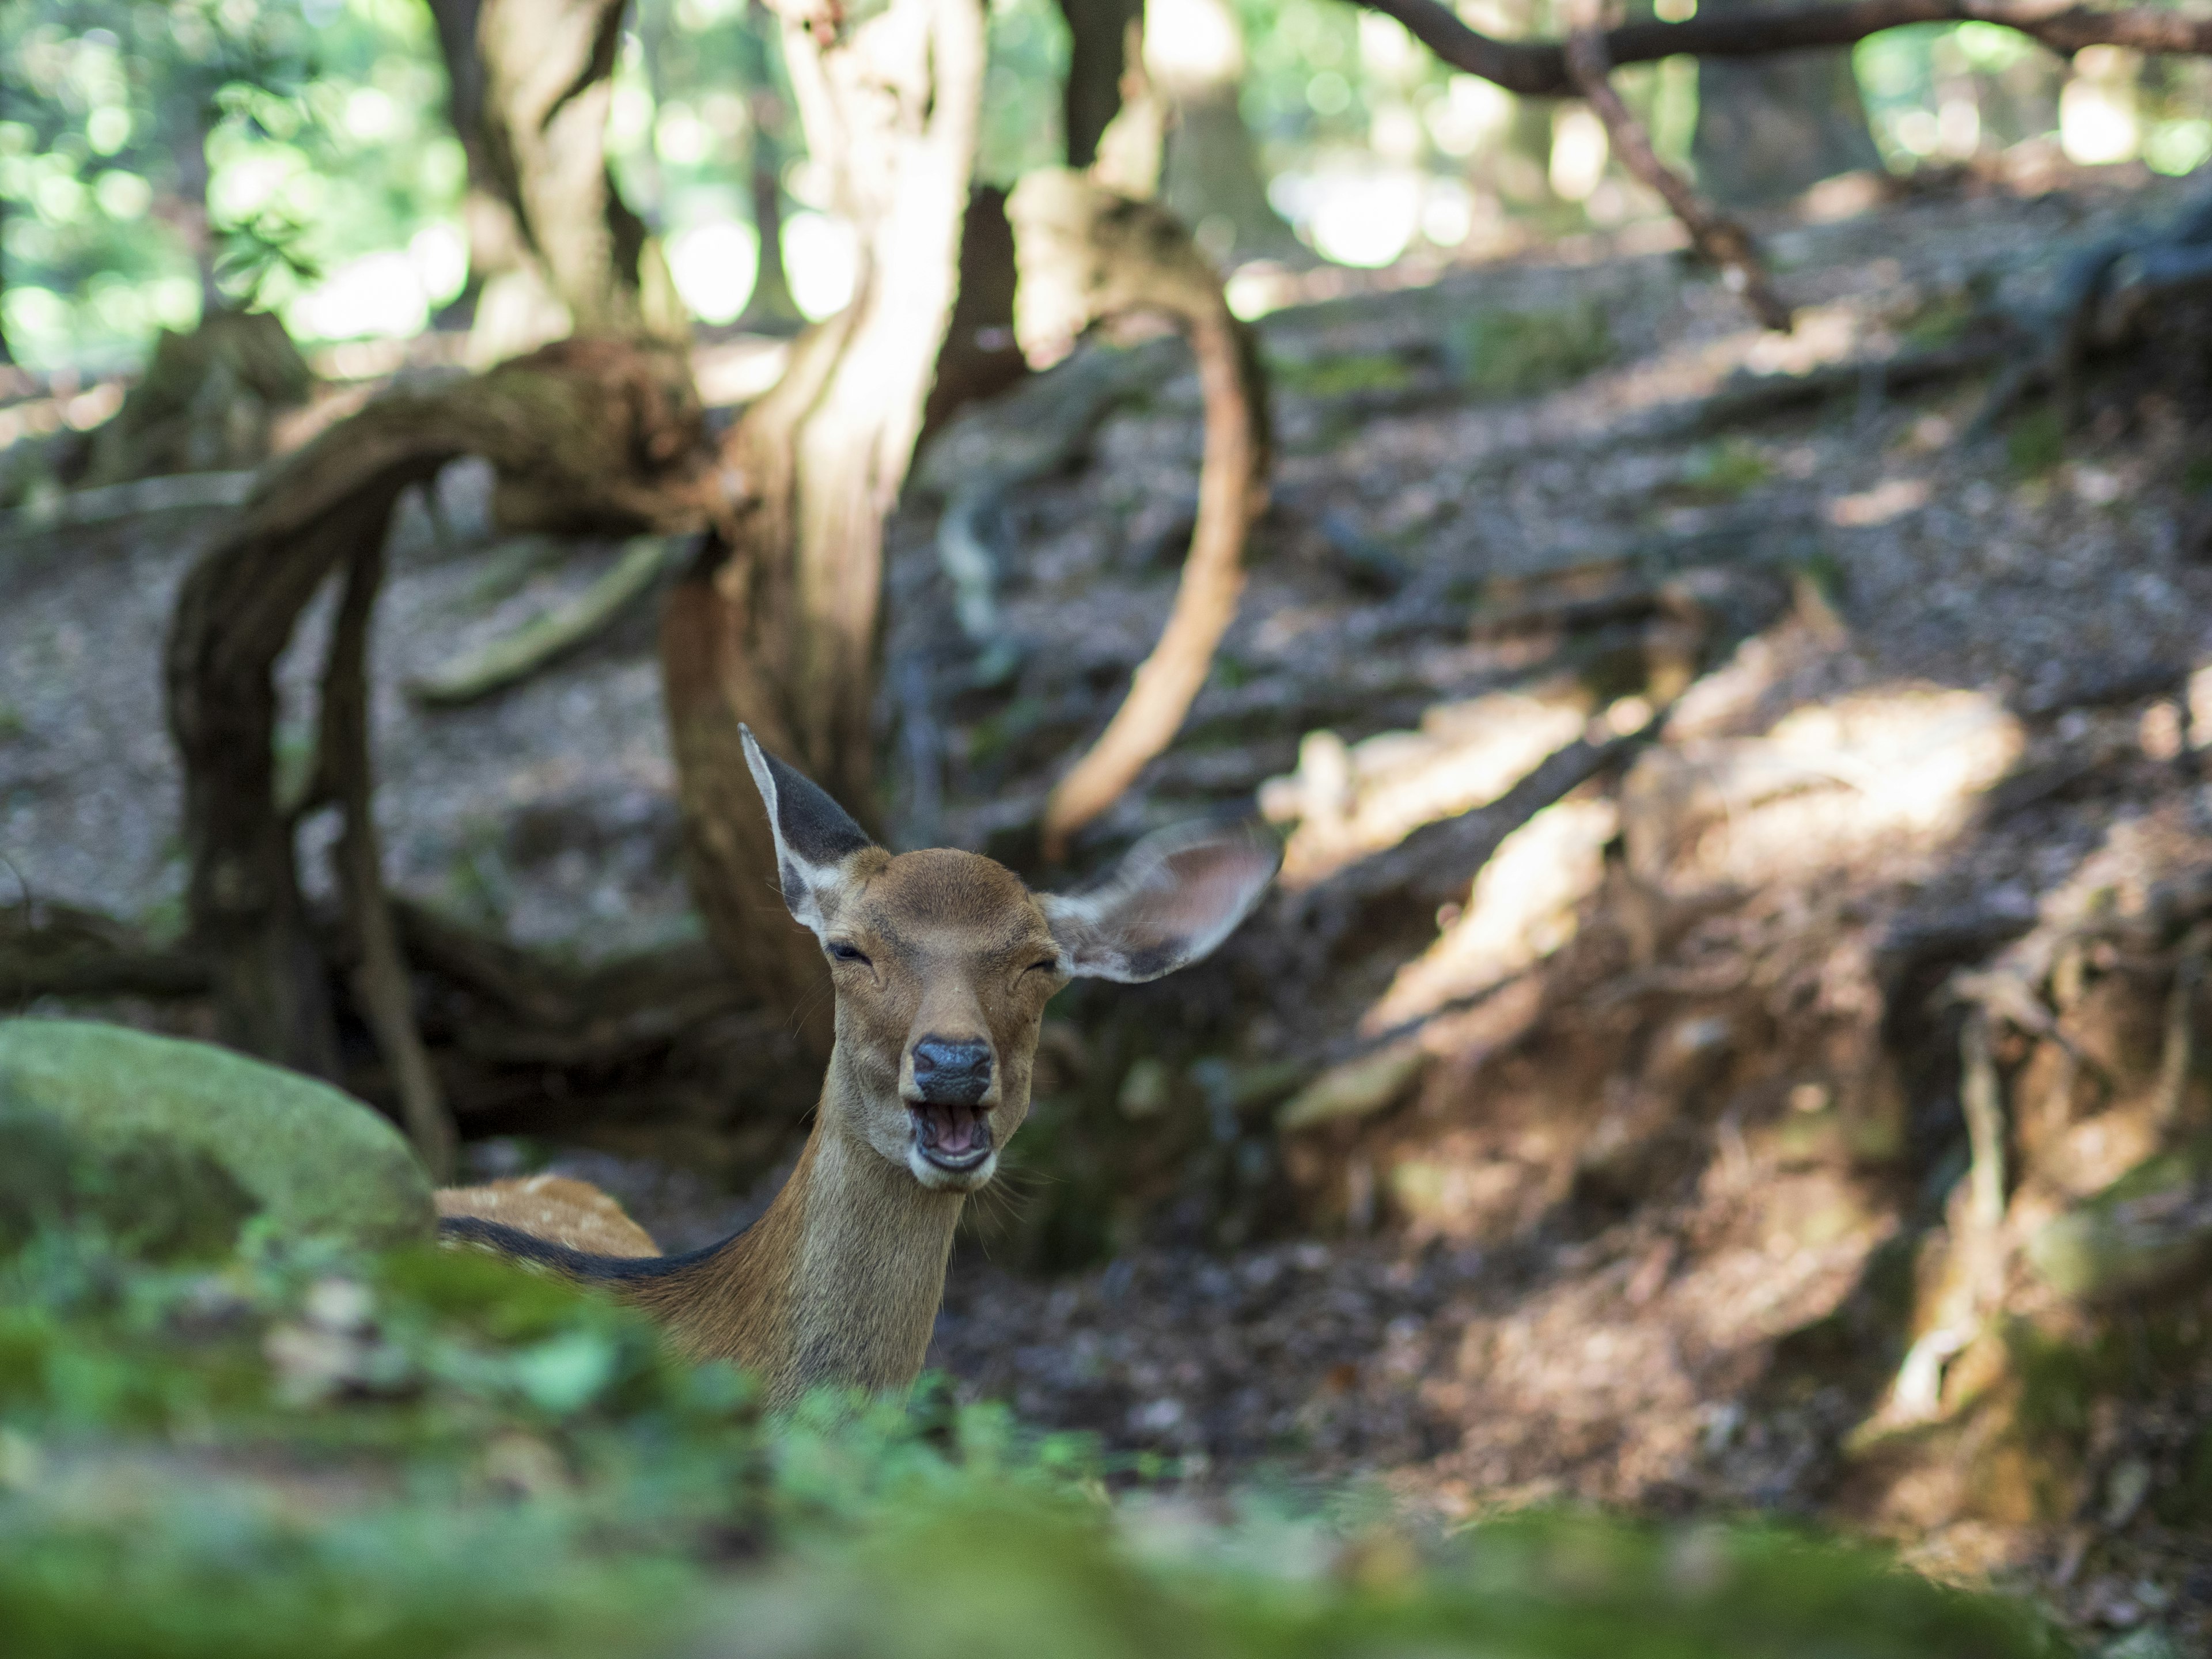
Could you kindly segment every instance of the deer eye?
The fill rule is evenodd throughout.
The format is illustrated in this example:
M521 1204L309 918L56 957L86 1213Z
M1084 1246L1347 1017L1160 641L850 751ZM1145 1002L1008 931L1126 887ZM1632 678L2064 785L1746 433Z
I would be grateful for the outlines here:
M1057 958L1046 958L1032 963L1025 971L1030 972L1057 973L1060 964Z
M831 941L826 947L827 952L833 960L842 963L850 963L866 965L870 964L870 958L857 948L846 941Z

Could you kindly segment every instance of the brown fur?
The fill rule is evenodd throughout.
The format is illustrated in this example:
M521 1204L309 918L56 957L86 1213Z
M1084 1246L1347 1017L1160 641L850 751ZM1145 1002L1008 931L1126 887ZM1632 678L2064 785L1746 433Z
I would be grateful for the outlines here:
M507 1226L586 1254L628 1259L657 1256L662 1252L649 1233L629 1218L617 1201L590 1183L557 1176L542 1175L471 1187L440 1189L435 1195L440 1217L472 1217Z
M815 1384L835 1381L878 1389L904 1386L919 1372L933 1328L964 1190L926 1186L906 1161L912 1130L901 1086L912 1079L906 1052L920 1036L988 1041L995 1059L987 1117L993 1148L1001 1148L1026 1115L1035 1051L1045 1001L1065 982L1045 915L1018 878L991 860L943 848L894 856L871 848L846 860L840 890L827 910L831 936L863 951L867 963L835 963L836 1038L812 1133L792 1176L759 1222L702 1261L660 1278L625 1282L621 1291L666 1323L678 1344L693 1357L727 1358L763 1378L772 1402L787 1405ZM659 1253L610 1198L580 1182L543 1177L440 1193L441 1214L477 1216L592 1255L634 1256ZM629 1248L580 1242L627 1231Z
M781 885L793 915L813 931L831 961L836 1033L813 1130L791 1177L762 1219L736 1238L657 1272L611 1273L571 1261L567 1270L607 1281L659 1318L690 1355L732 1360L762 1380L770 1405L785 1406L818 1384L902 1388L918 1373L930 1339L963 1197L991 1180L999 1154L1026 1116L1043 1007L1074 971L1130 981L1153 978L1205 953L1249 909L1274 870L1274 850L1245 838L1170 834L1135 848L1118 880L1079 899L1039 898L1007 868L980 855L944 848L890 855L801 775L763 757L746 732L747 756L775 825ZM519 1198L485 1208L480 1188L441 1195L445 1213L474 1216L574 1248L584 1215L647 1240L603 1194L567 1182L577 1193L558 1208ZM989 1073L934 1049L927 1087L916 1078L914 1053L922 1041L988 1049Z

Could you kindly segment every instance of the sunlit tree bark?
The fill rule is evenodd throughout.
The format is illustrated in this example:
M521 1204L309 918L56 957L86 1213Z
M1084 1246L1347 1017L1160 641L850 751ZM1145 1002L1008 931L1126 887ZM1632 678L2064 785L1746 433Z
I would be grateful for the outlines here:
M851 306L798 340L784 380L749 409L723 449L723 467L742 499L692 574L670 596L662 631L666 696L695 888L714 939L773 1002L801 1010L811 1040L827 1048L829 1006L809 994L825 980L817 946L787 921L775 888L773 843L738 744L738 724L750 723L766 746L802 765L865 822L875 814L872 737L884 520L906 475L953 305L985 63L981 0L895 0L858 24L828 13L784 14L784 56L812 156L860 241L860 270Z
M527 254L579 332L678 331L683 319L658 249L616 187L605 153L605 132L626 0L433 0L451 83L453 115L471 167L471 252L500 269L513 269ZM503 246L510 221L520 247Z
M1144 0L1060 0L1060 8L1070 34L1070 57L1064 91L1064 127L1067 167L1079 170L1090 167L1097 155L1099 140L1122 106L1122 83L1131 46L1141 47Z

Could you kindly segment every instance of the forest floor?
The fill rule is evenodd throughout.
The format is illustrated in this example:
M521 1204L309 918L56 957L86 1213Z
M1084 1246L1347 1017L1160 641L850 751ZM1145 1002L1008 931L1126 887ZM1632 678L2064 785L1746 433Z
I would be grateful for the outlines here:
M2212 864L2212 799L2197 758L2212 725L2212 572L2197 542L2205 454L2201 363L2131 368L2071 434L2037 405L1981 435L1986 374L1729 414L1729 380L1942 349L1990 306L2032 307L2081 247L2179 210L2181 187L2135 179L2029 193L1963 183L1837 221L1765 227L1799 330L1774 338L1680 257L1589 243L1267 318L1279 454L1243 608L1185 732L1089 843L1254 799L1291 835L1285 896L1188 982L1076 1000L1048 1034L1030 1161L1010 1160L1011 1213L983 1218L955 1262L932 1362L1032 1421L1182 1456L1188 1479L1370 1480L1451 1516L1548 1499L1829 1518L1899 1537L1929 1571L2028 1586L2078 1628L2145 1659L2212 1634L2212 1384L2196 1303L2158 1316L2196 1358L2125 1373L2085 1400L2063 1468L1996 1474L1973 1433L1898 1473L1863 1450L1963 1250L1959 976L2073 917L2142 915ZM885 723L894 840L1005 848L1115 701L1164 618L1196 496L1196 383L1176 368L1107 397L1039 460L1053 379L968 416L923 465L892 531ZM483 481L458 468L402 521L374 642L383 836L395 885L518 940L598 957L690 933L647 610L510 692L461 709L425 709L407 684L580 590L616 548L494 541ZM33 894L173 927L182 880L157 665L166 611L204 522L181 513L0 552L0 848ZM2013 1240L2146 1152L2146 1121L2197 1121L2206 1091L2160 1042L2172 966L2118 950L2075 964L2060 1029L2100 1080L2086 1105L2027 1015L1999 1043L2016 1104ZM1412 831L1498 799L1565 745L1641 742L1526 825L1442 908L1414 876L1359 885ZM706 1241L758 1209L708 1176L606 1151L499 1140L471 1149L485 1173L553 1158L618 1192L670 1249ZM936 547L949 500L998 551L994 634L963 635ZM1975 1338L1961 1337L1924 1424L1972 1419ZM2044 1307L2014 1254L1977 1331ZM307 731L312 640L287 659L288 730ZM1128 1189L1091 1192L1082 1164L1097 1152Z

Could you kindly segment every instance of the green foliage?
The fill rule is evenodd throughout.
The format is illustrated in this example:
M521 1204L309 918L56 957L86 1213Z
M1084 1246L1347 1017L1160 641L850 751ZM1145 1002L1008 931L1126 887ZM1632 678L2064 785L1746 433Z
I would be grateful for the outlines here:
M443 128L443 88L425 7L404 0L46 0L0 9L0 47L15 70L0 132L0 203L6 213L7 323L17 353L37 363L125 359L158 327L190 328L210 286L230 301L291 307L319 276L375 250L407 246L457 210L463 170L459 144Z
M1480 310L1463 322L1448 343L1448 351L1461 381L1478 394L1504 398L1529 396L1588 374L1612 362L1615 350L1602 306L1592 301L1574 307L1540 311Z
M1397 1520L1382 1500L1322 1504L1246 1492L1200 1510L1165 1493L1107 1497L1117 1471L1084 1438L1026 1432L1000 1407L957 1408L930 1385L908 1406L822 1395L781 1420L764 1420L737 1373L673 1358L638 1314L485 1253L410 1247L380 1256L253 1233L243 1250L196 1265L140 1261L98 1224L58 1218L0 1257L0 1620L11 1659L425 1659L453 1654L774 1656L1143 1659L1164 1653L1276 1659L1392 1653L1554 1659L1612 1652L1645 1658L2024 1659L2059 1651L2028 1613L1898 1573L1873 1554L1759 1528L1656 1528L1565 1516L1521 1517L1449 1536Z
M2065 430L2057 409L2046 404L2033 409L2015 419L2006 431L2007 458L2013 471L2024 478L2037 478L2050 472L2063 461L2065 453Z
M1698 501L1720 502L1737 499L1765 482L1771 476L1771 465L1754 444L1736 437L1700 446L1686 458L1673 492Z
M1267 372L1273 383L1288 394L1322 398L1397 389L1406 385L1411 376L1403 358L1390 353L1330 355L1297 359L1270 359Z

